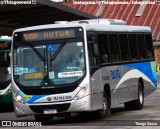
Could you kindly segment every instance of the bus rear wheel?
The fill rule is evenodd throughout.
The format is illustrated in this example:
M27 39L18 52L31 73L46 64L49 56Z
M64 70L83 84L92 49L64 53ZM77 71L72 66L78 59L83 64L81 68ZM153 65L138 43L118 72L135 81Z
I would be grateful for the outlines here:
M139 82L138 85L138 99L128 102L124 103L126 109L129 110L139 110L143 108L144 102L144 89L142 83Z
M138 99L134 101L134 109L139 110L143 108L144 102L144 89L141 83L139 81L138 86Z

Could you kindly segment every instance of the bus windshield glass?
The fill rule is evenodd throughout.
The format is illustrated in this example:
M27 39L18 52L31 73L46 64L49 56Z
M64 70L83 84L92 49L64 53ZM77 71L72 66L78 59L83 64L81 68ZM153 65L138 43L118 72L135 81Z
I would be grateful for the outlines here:
M7 83L5 82L10 81L10 58L9 53L10 55L10 42L0 42L0 84L3 83Z
M76 82L84 76L85 72L85 68L84 49L84 45L83 41L78 38L76 39L71 39L73 40L68 39L49 41L40 42L35 44L34 42L30 43L25 43L22 45L14 44L14 79L16 83L18 83L23 86L28 87L35 87L37 86L46 87L50 86L57 87L68 84Z

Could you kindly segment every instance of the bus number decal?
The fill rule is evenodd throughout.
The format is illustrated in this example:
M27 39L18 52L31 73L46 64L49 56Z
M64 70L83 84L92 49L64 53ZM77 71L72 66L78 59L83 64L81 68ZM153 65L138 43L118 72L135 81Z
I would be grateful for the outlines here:
M117 79L121 77L120 72L119 70L112 70L110 71L112 79Z

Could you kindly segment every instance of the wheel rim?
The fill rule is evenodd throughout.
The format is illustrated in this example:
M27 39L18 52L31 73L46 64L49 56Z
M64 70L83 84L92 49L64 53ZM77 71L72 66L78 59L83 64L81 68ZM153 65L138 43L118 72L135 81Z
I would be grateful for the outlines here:
M143 103L143 96L142 91L140 91L139 96L139 100L142 105Z
M107 102L106 98L103 98L103 113L105 113L107 108Z

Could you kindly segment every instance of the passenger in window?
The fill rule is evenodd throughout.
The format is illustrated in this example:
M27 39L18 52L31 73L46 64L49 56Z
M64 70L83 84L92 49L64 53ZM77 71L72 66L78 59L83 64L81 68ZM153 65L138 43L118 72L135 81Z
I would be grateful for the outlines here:
M108 55L106 54L105 53L102 57L102 63L108 63L109 61Z
M126 60L124 61L129 61L130 59L130 57L127 53L126 56Z
M147 56L148 60L150 58L152 58L152 52L149 50L147 50Z

